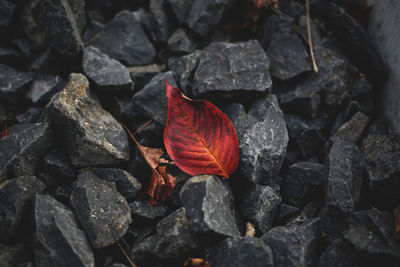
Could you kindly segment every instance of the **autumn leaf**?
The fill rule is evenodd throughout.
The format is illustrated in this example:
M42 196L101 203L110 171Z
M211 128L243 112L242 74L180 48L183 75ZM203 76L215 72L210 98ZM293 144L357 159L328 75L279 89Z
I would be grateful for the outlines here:
M208 101L202 100L192 100L181 93L179 89L171 86L166 82L166 93L168 100L168 115L163 137L166 149L170 157L179 168L190 175L197 175L204 174L219 175L226 179L234 172L238 165L239 161L239 146L236 132L231 122L225 114Z
M8 135L8 130L7 125L5 120L3 123L2 129L0 133L0 139L2 139L4 137ZM1 122L0 124L1 126Z
M204 259L200 258L188 258L184 263L183 267L210 267L210 265L208 261Z
M271 6L274 6L272 7L277 8L278 6L278 0L250 0L258 7L256 8L260 8L264 7L267 8Z
M176 178L166 172L166 166L160 166L160 164L172 164L172 162L162 158L163 152L161 148L151 148L144 146L139 143L135 137L127 127L122 122L121 124L128 133L137 146L139 151L146 163L151 169L151 175L149 184L147 188L143 193L146 194L150 197L150 204L155 205L159 199L162 201L172 194L173 189L176 184Z
M399 205L394 209L393 213L395 221L395 239L400 239L400 205Z

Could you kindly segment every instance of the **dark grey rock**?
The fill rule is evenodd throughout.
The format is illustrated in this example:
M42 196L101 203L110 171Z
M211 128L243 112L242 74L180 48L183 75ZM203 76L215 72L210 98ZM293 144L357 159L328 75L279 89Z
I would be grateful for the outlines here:
M125 199L117 190L114 182L105 181L96 176L94 172L90 171L79 173L77 182L74 185L74 191L72 197L71 203L79 220L86 232L91 243L94 248L101 248L112 244L124 236L129 226L132 221L129 206Z
M229 6L232 2L232 0L195 0L188 17L187 18L187 23L190 28L197 33L204 36L216 25L217 25L221 18L224 12Z
M14 234L21 221L21 219L27 207L34 197L36 193L41 193L45 187L44 183L42 182L34 176L23 176L15 179L7 180L0 184L0 242L6 242Z
M91 44L100 49L103 53L107 54L111 57L120 61L128 65L143 65L152 63L153 59L155 55L155 51L142 28L141 24L136 19L134 15L127 11L121 11L106 25L103 31L102 31L93 38Z
M85 1L86 0L68 0L68 2L76 19L77 26L79 33L82 33L86 26Z
M0 31L4 31L9 25L11 22L12 17L15 10L17 6L16 5L13 1L7 0L1 0L0 3Z
M255 225L257 232L264 233L271 228L273 222L277 211L281 203L281 199L279 195L269 186L260 185L256 185L244 194L243 199L241 203L241 211L244 217L248 220Z
M234 125L238 124L241 118L245 116L246 112L244 107L242 104L238 103L226 103L219 107L228 117Z
M65 81L61 77L57 76L49 75L36 75L32 84L29 90L27 91L26 96L27 99L34 104L47 104L51 97L56 93L62 90L63 86L65 85Z
M169 38L167 44L168 45L168 49L173 52L184 53L191 53L195 50L196 46L194 42L191 37L189 37L185 30L182 28L180 28L175 31L172 34Z
M246 42L230 43L213 43L205 49L200 57L200 61L195 73L194 77L192 95L197 96L208 93L233 94L237 94L245 92L253 92L264 93L270 91L272 83L269 71L269 60L258 41L251 40Z
M36 171L41 158L45 155L52 145L53 141L52 131L48 123L37 123L33 124L20 124L9 129L9 135L0 139L0 181L10 178L27 175L33 175Z
M202 233L219 237L229 237L240 236L240 234L235 221L235 213L233 203L233 195L227 183L216 176L206 175L202 175L200 176L195 176L186 181L181 190L180 197L186 210L186 214L192 230L196 232Z
M143 259L154 259L154 257L161 259L171 259L178 260L183 262L191 253L194 250L199 247L199 242L197 237L195 236L190 228L188 220L186 216L185 208L180 208L161 220L157 225L156 229L157 233L145 239L133 247L131 253L132 258L140 260Z
M344 212L351 212L355 210L356 206L360 200L362 183L365 175L366 175L365 168L365 164L362 152L353 142L336 137L329 153L328 160L328 176L325 189L326 193L326 204L334 206Z
M267 54L270 59L270 71L272 76L277 78L283 81L290 79L304 72L311 71L312 69L310 58L307 52L302 40L297 36L293 34L285 33L279 33L274 35L272 40L267 50Z
M357 67L365 73L369 74L372 78L381 78L385 73L385 68L382 60L379 54L369 38L367 33L362 26L361 26L339 6L334 3L330 3L327 10L328 10L327 16L328 22L332 25L331 29L335 37L344 43L345 47L349 50L349 54L357 64Z
M92 46L88 46L83 51L82 66L85 74L99 89L110 92L114 94L120 92L129 92L133 86L131 77L129 72L127 68L118 61L109 57L105 54L101 52L98 48Z
M128 70L133 81L135 85L135 88L140 90L141 89L156 75L164 71L165 69L165 65L151 64L152 65L128 67Z
M30 108L23 113L16 116L16 120L20 123L25 124L30 123L34 123L38 122L40 117L41 117L44 112L44 108L35 107L31 107L33 108Z
M174 74L174 76L181 87L179 88L187 95L192 97L192 91L193 79L194 73L199 63L199 60L202 54L198 49L196 51L188 55L183 56L174 58L169 58L168 62L168 66Z
M294 21L294 19L284 13L280 13L278 14L273 14L265 17L261 20L258 28L257 29L257 39L266 52L269 47L271 42L276 34L283 33L287 33L294 34L292 25Z
M137 200L129 204L131 211L132 216L136 216L136 217L149 220L153 220L157 218L163 217L166 213L167 211L167 207L161 203L157 203L156 205L152 205L146 202Z
M150 82L141 90L134 95L132 99L133 107L147 116L154 119L154 121L162 125L165 125L167 118L168 104L168 100L166 94L165 81L167 80L169 84L176 87L177 85L174 79L173 75L171 71L167 72L161 73L152 78Z
M82 10L78 6L74 11L69 3L76 3L81 2L84 6L84 1L75 1L61 0L51 1L47 0L43 1L39 0L31 0L25 8L24 25L24 30L27 35L36 46L46 45L50 48L53 48L61 53L75 55L79 53L83 48L83 43L80 36L79 26L83 28L83 24L78 25L79 17L77 17Z
M357 98L364 95L369 93L372 92L373 89L371 83L366 79L365 75L364 75L360 73L359 78L354 79L349 87L349 88L352 98Z
M121 169L105 168L99 168L93 170L96 175L100 178L111 182L115 182L118 191L127 199L131 199L135 198L138 194L142 187L141 183L134 177L129 173Z
M0 244L0 266L3 267L18 266L24 261L28 260L28 257L26 252L26 248L21 244L11 245L7 246L2 244ZM32 267L34 266L30 266L28 267Z
M59 182L71 182L76 176L76 171L72 167L67 153L63 149L57 148L52 150L44 156L43 161L42 167L42 171L49 175L53 177Z
M355 143L358 142L362 134L369 122L369 117L363 113L361 112L357 112L351 119L344 124L336 131L335 136L340 137L344 139L346 139Z
M349 242L339 239L338 239L328 246L322 254L319 260L318 267L351 267L356 266L355 257L355 253L354 249Z
M11 46L0 44L0 62L6 62L13 65L15 64L18 65L23 62L23 61L25 58L24 56L18 49ZM0 4L1 5L1 1Z
M399 177L400 169L400 163L398 159L400 158L400 143L399 138L395 133L385 134L370 134L363 142L363 151L366 163L366 166L368 173L370 187L373 193L377 195L380 199L392 200L396 204L400 199L400 197L398 193L400 189L400 181Z
M17 102L29 88L32 78L31 74L19 71L7 66L7 65L0 64L0 99L6 100L7 102L16 104Z
M95 267L93 252L84 232L80 228L73 212L55 199L49 196L37 194L35 201L35 210L34 214L36 243L35 248L35 266L41 267L48 266L86 266Z
M168 2L175 16L181 23L185 23L186 22L188 18L192 7L195 1L193 0L168 0Z
M368 111L367 110L363 104L361 102L357 101L352 101L348 103L348 104L344 106L340 112L336 116L336 118L330 128L330 136L334 136L340 127L351 120L354 115L359 112L364 114ZM361 127L364 128L366 127L362 125L365 123L363 119L362 122ZM361 119L365 116L360 116Z
M320 28L311 17L310 22L311 34L312 42L314 45L319 43L322 39L322 32ZM305 16L304 13L302 15L298 17L297 22L299 29L300 33L304 36L308 36L307 25L307 19L306 14Z
M277 176L282 164L288 143L288 134L284 118L282 112L279 107L276 97L272 95L263 99L257 100L251 107L247 116L243 116L241 120L235 125L238 134L240 151L240 161L241 171L244 177L256 184L261 184L273 186L279 183Z
M241 266L268 267L274 266L273 256L271 248L266 245L263 241L258 238L249 236L245 237L227 238L216 245L205 249L207 258L213 266L235 266L239 267Z
M166 12L167 8L167 0L150 0L150 4L149 7L153 17L152 29L154 33L158 40L162 42L166 42L170 36L173 30L172 20L168 17L168 13Z
M57 126L60 134L67 144L66 149L70 156L72 164L76 166L81 166L111 164L121 163L129 159L129 145L127 135L122 127L108 112L101 108L100 104L90 95L88 79L81 74L71 74L68 83L64 89L53 97L47 107L48 113L52 122Z
M321 236L321 219L311 219L299 225L287 226L280 226L273 228L268 232L264 234L261 238L265 243L265 244L271 248L274 256L274 266L278 267L303 266L315 266L318 259L318 247Z
M297 207L282 203L279 207L279 208L276 215L276 221L278 225L283 224L284 224L290 219L297 213L299 212L299 208Z
M281 191L282 195L286 200L295 205L298 206L304 205L307 201L311 194L315 193L322 186L326 180L326 173L324 165L318 163L308 162L299 162L290 166L288 174L284 176L281 185Z
M100 23L102 22L95 21L93 20L88 23L82 36L82 39L87 46L93 38L100 32L104 29L104 24Z

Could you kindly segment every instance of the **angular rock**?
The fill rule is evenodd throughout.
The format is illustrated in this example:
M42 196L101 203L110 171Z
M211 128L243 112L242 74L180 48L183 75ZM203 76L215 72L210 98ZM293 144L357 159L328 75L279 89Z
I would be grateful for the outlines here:
M77 182L74 185L74 191L72 197L71 203L79 220L88 236L91 243L94 248L101 248L112 244L124 236L129 226L132 221L129 206L125 199L117 190L114 182L109 182L99 178L94 172L90 171L79 173Z
M81 39L77 21L78 17L74 16L79 14L75 13L70 4L79 1L57 0L53 1L45 0L31 0L24 10L25 15L24 18L24 30L27 35L36 46L41 46L45 44L50 48L53 48L61 53L73 55L77 55L83 48L83 43Z
M278 225L284 224L296 214L299 210L299 208L297 207L282 203L279 208L276 215L276 221Z
M121 11L107 24L103 30L92 39L91 44L100 49L103 53L107 54L111 57L120 61L128 65L143 65L152 63L153 59L155 55L155 51L142 28L141 24L138 22L133 14L127 11Z
M33 124L19 124L10 128L8 136L4 137L0 140L0 182L8 178L35 174L40 160L47 152L53 144L53 138L51 129L49 123L37 123Z
M167 11L166 13L167 7L167 0L150 0L150 4L149 7L151 12L153 16L153 20L152 27L154 33L157 38L157 40L162 42L166 42L170 36L173 30L173 26L171 20L168 16Z
M0 99L6 100L7 102L16 104L18 100L27 91L32 80L31 74L18 71L6 65L0 64Z
M129 159L129 145L126 133L122 127L107 111L103 110L98 102L89 94L89 83L85 76L81 74L71 74L68 83L64 89L53 97L47 107L51 121L57 126L60 134L67 144L66 149L70 156L72 164L76 166L83 166L121 163Z
M109 57L105 54L101 52L98 48L92 46L88 46L83 51L83 56L82 63L83 71L88 78L100 89L114 94L122 92L128 92L132 89L133 85L128 69L118 61Z
M136 89L141 89L156 75L160 73L165 70L165 65L151 64L152 65L142 66L129 67L128 70L132 79Z
M168 0L168 2L175 16L181 23L185 23L187 21L187 17L188 19L192 7L194 3L194 1L180 0Z
M235 221L235 213L233 203L233 195L227 183L216 176L206 175L202 175L200 176L195 176L186 181L180 192L180 197L185 207L188 220L193 231L216 237L231 237L240 236L240 234Z
M185 208L180 208L161 220L157 225L156 229L157 233L147 238L132 248L131 255L135 260L147 260L156 258L165 260L166 259L172 259L184 262L183 261L199 246L198 238L193 234L186 216Z
M17 6L16 5L13 1L9 0L1 0L0 3L0 31L4 31L8 27L10 23L14 12Z
M274 266L279 267L311 266L315 266L317 262L318 245L321 238L321 223L320 219L311 219L299 225L287 226L279 226L272 229L261 237L265 244L271 248L274 256Z
M277 101L276 96L272 95L263 99L257 100L251 107L247 116L243 116L241 120L236 125L236 129L238 133L240 153L240 160L241 172L245 178L256 184L261 184L273 186L279 183L277 176L282 164L288 143L288 134L284 118Z
M44 75L37 75L34 79L32 85L26 94L27 99L34 104L47 104L51 97L56 93L62 90L62 89L65 84L64 80L60 76Z
M57 148L47 153L43 159L42 171L51 176L55 178L59 182L71 182L75 179L76 175L76 171L72 167L67 153L63 149Z
M92 38L93 38L100 32L104 29L104 24L103 24L100 22L93 20L88 23L84 32L82 36L82 40L84 41L85 45L88 45L90 42Z
M279 33L274 35L272 40L267 50L267 54L270 59L270 71L272 76L277 78L283 81L290 79L304 72L311 71L312 69L310 58L307 52L302 40L297 36L293 34L285 33Z
M259 185L255 185L255 187L251 189L244 194L243 199L241 203L241 211L244 217L256 226L257 233L258 232L264 233L271 228L273 222L277 211L281 203L281 199L279 195L269 186Z
M42 116L44 112L44 108L43 108L34 107L30 108L23 113L15 117L18 122L19 123L23 124L34 123L38 122L40 117Z
M10 246L5 246L7 245L0 244L0 266L3 267L16 266L20 267L20 264L22 264L22 262L26 261L28 257L26 251L25 253L26 248L21 244L14 245ZM28 266L31 267L33 266Z
M268 267L272 267L274 262L271 248L266 245L263 241L255 237L249 236L245 237L227 238L216 245L205 249L207 258L213 266L241 266Z
M180 28L175 31L172 34L168 40L167 45L168 45L168 49L173 52L184 53L191 53L195 50L196 46L196 45L192 39L192 37L191 39L183 28Z
M167 211L167 207L160 203L158 203L154 206L146 202L137 200L129 204L131 211L132 216L134 216L138 217L142 219L153 220L157 218L163 217L166 213Z
M290 166L288 174L284 176L281 185L281 192L284 198L294 205L299 206L304 205L313 193L318 192L321 186L323 186L326 180L326 173L324 165L318 163L308 162L299 162Z
M361 112L357 112L353 117L339 128L336 132L335 136L340 137L344 139L346 139L355 143L359 140L364 130L368 124L369 122L369 117L363 113Z
M360 200L362 183L365 175L365 164L362 152L353 142L336 137L329 153L328 160L328 176L325 189L326 199L326 204L334 206L344 212L351 212L355 210L356 206Z
M356 266L355 257L355 253L354 249L349 242L339 239L338 239L328 246L322 254L319 260L318 267L349 267Z
M192 7L187 19L187 23L190 28L194 31L204 37L214 26L218 24L224 12L229 6L232 2L232 0L195 0Z
M20 224L22 218L27 207L37 193L41 193L45 188L45 184L34 176L22 176L15 179L7 180L0 184L0 242L6 242L13 235Z
M168 66L170 70L174 72L174 76L181 87L179 88L187 95L192 97L192 93L193 77L195 71L199 63L199 60L202 54L198 49L196 51L188 55L183 56L174 58L169 58L168 62Z
M259 27L257 27L257 39L260 43L264 50L267 51L269 47L271 42L276 34L287 33L294 34L292 25L294 21L294 19L284 13L280 13L278 14L274 14L264 17L260 22Z
M398 159L400 158L400 141L398 136L394 133L386 134L382 133L380 134L370 134L363 142L363 151L366 163L366 167L368 172L370 187L373 193L377 195L378 199L389 200L395 205L397 205L400 198L398 193L400 189L400 181L399 177L400 171L400 163Z
M100 178L107 181L115 182L118 191L127 199L131 199L135 198L138 194L142 187L141 183L134 177L129 173L121 169L105 168L98 168L93 170L96 175Z
M48 266L89 266L94 267L95 265L93 252L84 232L80 228L73 212L62 204L49 196L37 194L35 201L35 213L34 211L36 244L35 251L35 266L41 267Z
M158 124L165 125L167 118L168 104L168 100L165 93L165 81L167 80L169 84L176 87L177 85L174 79L173 75L171 71L167 72L161 73L152 78L150 82L141 90L134 95L132 99L133 107L147 116L154 119Z
M246 42L230 43L213 43L206 48L200 57L200 61L195 73L194 77L192 95L198 97L204 94L211 93L230 94L248 92L264 93L270 91L272 83L269 71L269 59L263 50L260 44L255 40L251 40Z

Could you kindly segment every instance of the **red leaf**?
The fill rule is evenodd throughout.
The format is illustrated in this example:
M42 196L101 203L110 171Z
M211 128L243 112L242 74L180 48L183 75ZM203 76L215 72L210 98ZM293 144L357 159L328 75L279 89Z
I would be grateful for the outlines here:
M267 8L270 6L272 6L276 8L277 8L278 4L278 0L251 0L257 7L258 8L264 7Z
M210 102L203 100L192 100L181 93L179 89L171 86L166 82L166 93L168 100L168 116L166 125L164 131L164 142L167 152L176 165L185 172L191 175L207 174L220 175L225 178L229 178L229 175L233 173L237 167L239 162L239 149L236 131L227 116Z
M8 135L8 130L7 126L6 121L4 121L2 129L0 133L0 139L1 139L6 136Z
M200 258L187 258L185 262L184 263L183 267L210 267L210 265L208 261L204 259Z

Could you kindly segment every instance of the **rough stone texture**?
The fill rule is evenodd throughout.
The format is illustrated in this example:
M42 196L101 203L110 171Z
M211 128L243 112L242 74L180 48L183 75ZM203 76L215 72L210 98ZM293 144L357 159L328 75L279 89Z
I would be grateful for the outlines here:
M13 1L9 0L1 0L0 3L0 31L4 31L9 25L11 21L13 14L16 8L15 2L14 4Z
M70 3L79 1L56 0L52 1L48 0L31 0L25 8L24 13L25 13L24 30L27 35L37 47L45 44L49 47L55 49L61 53L76 55L83 49L83 43L81 39L77 22L78 17L75 17L75 13L78 16L71 7Z
M257 39L263 47L266 52L269 47L271 42L276 34L280 34L285 33L294 34L292 25L294 21L294 19L282 12L283 13L269 15L264 17L260 22L257 28Z
M150 82L141 90L134 95L132 99L133 107L137 110L141 112L161 125L165 125L167 118L168 104L168 100L166 96L165 85L165 80L167 80L169 84L176 87L177 85L174 79L173 75L171 71L167 72L161 73L152 78Z
M173 30L173 26L171 21L166 11L167 9L167 0L150 0L150 3L149 7L153 17L152 29L158 41L165 42L167 41L171 34Z
M357 112L353 117L339 128L335 134L335 136L340 137L344 139L346 139L355 143L358 142L364 130L368 124L369 122L369 118L368 116L361 112Z
M299 162L290 166L288 174L284 176L281 185L281 192L284 198L291 203L297 206L300 206L306 203L311 194L315 193L322 186L326 180L325 168L322 164L310 162Z
M241 211L245 218L255 225L257 232L264 233L271 228L276 213L281 203L281 199L279 195L269 186L257 185L245 193L243 199L241 203Z
M82 40L84 41L85 45L88 45L90 42L92 38L93 38L100 32L104 29L104 24L103 24L100 22L93 20L88 23L84 32L82 36Z
M279 107L276 97L272 95L263 99L257 100L251 107L247 115L242 117L240 121L235 125L238 133L240 152L240 161L241 171L245 178L255 183L273 186L277 184L277 175L280 169L286 150L288 142L288 134L282 112Z
M204 37L221 19L224 12L229 6L232 2L232 0L195 0L195 1L192 7L189 15L187 19L187 23L190 28L194 31Z
M129 67L128 70L133 81L135 85L135 88L140 90L141 89L156 75L160 73L165 70L165 65L151 64L152 65L141 66Z
M34 124L19 124L9 129L9 135L0 139L0 181L10 178L27 175L33 175L36 171L40 160L47 152L53 144L52 131L48 123L36 123Z
M293 34L285 33L280 33L274 35L272 40L267 50L267 54L271 61L270 66L271 75L283 81L294 77L304 72L313 70L312 69L310 58L306 50L302 40L297 36Z
M195 73L194 77L192 95L197 96L208 93L232 94L235 93L237 94L250 91L264 93L271 90L272 83L269 71L269 60L258 41L252 40L246 42L230 43L213 43L205 49L200 57L200 61Z
M235 221L235 213L233 203L233 195L227 183L216 176L206 175L199 176L195 176L186 181L180 192L180 197L186 210L186 214L192 230L204 234L222 237L229 237L240 236L240 234Z
M140 23L131 12L125 11L121 11L109 22L101 32L92 39L91 44L99 49L104 53L128 65L143 65L152 63L155 54L155 50L144 32Z
M162 217L166 214L167 210L167 206L164 205L160 203L158 203L154 206L146 202L137 200L129 204L131 211L132 216L135 216L143 219L152 220Z
M103 90L108 91L112 93L125 92L129 92L133 86L131 77L129 72L127 68L118 61L111 58L105 54L101 52L98 48L92 46L88 46L83 51L83 58L82 60L83 70L86 76L99 88Z
M154 259L154 257L161 259L170 259L179 260L183 262L191 253L195 249L199 246L199 241L190 228L188 220L186 216L185 208L180 208L161 220L157 225L156 229L157 233L145 239L141 242L132 248L131 255L135 260L148 259Z
M44 112L44 108L40 108L34 107L32 108L30 108L23 113L16 116L16 119L18 123L26 124L30 123L34 123L38 122L40 117L41 117Z
M3 267L17 266L18 267L24 267L26 266L22 264L28 260L27 258L29 257L26 252L26 248L21 244L13 245L5 246L7 245L0 244L0 266ZM33 267L33 265L29 266L28 264L26 267Z
M399 138L396 134L393 133L389 134L370 134L363 142L363 150L367 168L371 190L380 198L390 200L397 204L400 199L400 197L398 193L400 189L400 181L399 177L400 173L400 163L398 159L400 158L400 143Z
M279 267L296 267L315 266L317 262L317 252L319 241L321 237L321 221L318 219L311 219L299 225L275 227L261 237L265 244L271 247L274 257L274 266Z
M77 266L94 267L95 265L93 253L85 234L80 228L73 212L56 200L49 196L37 194L35 201L35 213L34 211L36 237L35 254L35 266L41 267L62 266Z
M168 61L168 66L174 74L174 76L179 84L182 91L188 96L192 97L192 87L193 83L192 79L195 71L199 63L199 59L202 54L198 49L196 51L188 55L183 56L174 58L170 58Z
M25 91L29 89L30 82L33 80L31 74L18 71L6 65L0 64L0 99L6 100L8 102L12 103L16 103L19 98L25 93Z
M134 177L129 173L121 169L105 168L97 168L99 169L94 169L94 173L100 178L107 181L115 182L117 190L127 199L131 199L135 198L138 194L142 187L141 183Z
M355 257L355 253L354 249L349 242L344 240L338 239L328 246L322 254L319 260L318 267L351 267L356 266Z
M218 244L212 247L206 248L206 257L210 262L212 266L234 266L238 267L243 266L266 267L273 267L273 255L270 247L267 246L263 241L258 238L247 236L249 237L244 237L228 238L222 241Z
M53 95L61 90L65 84L64 80L60 76L46 75L37 75L34 79L33 83L29 89L26 94L26 98L34 104L47 104L50 99Z
M129 160L129 145L127 135L121 125L106 111L102 109L100 105L90 94L88 80L81 74L71 74L68 83L64 89L54 96L47 107L51 121L56 125L60 134L67 144L66 148L70 156L72 164L76 166L82 166L120 163Z
M191 53L195 50L196 44L188 35L184 29L180 28L175 31L172 34L168 40L167 45L168 45L168 49L173 52L187 53Z
M79 220L86 232L91 243L94 248L101 248L112 244L124 236L129 226L132 221L129 206L125 199L117 190L114 182L109 182L99 178L91 171L87 171L79 174L77 182L75 183L71 203Z
M349 56L353 58L358 68L372 77L377 78L381 78L385 73L385 69L382 60L368 36L367 32L349 15L339 6L334 3L330 3L328 7L327 19L332 26L331 29L336 38L345 44L345 48L349 50Z
M0 241L3 242L7 241L15 232L20 223L25 210L37 192L38 193L43 191L45 187L44 183L39 180L34 176L23 176L16 179L6 180L0 184Z
M189 15L194 2L194 0L189 0L191 1L185 0L168 0L168 2L175 16L181 23L185 23L186 22Z
M71 182L76 176L76 171L71 167L70 160L67 153L63 149L57 148L52 150L44 156L42 165L41 170L55 178L59 182Z
M338 208L344 212L353 212L360 199L360 197L362 182L366 173L365 170L365 164L362 152L353 142L336 137L329 153L328 160L328 176L325 189L326 193L326 202L328 205L332 205Z

